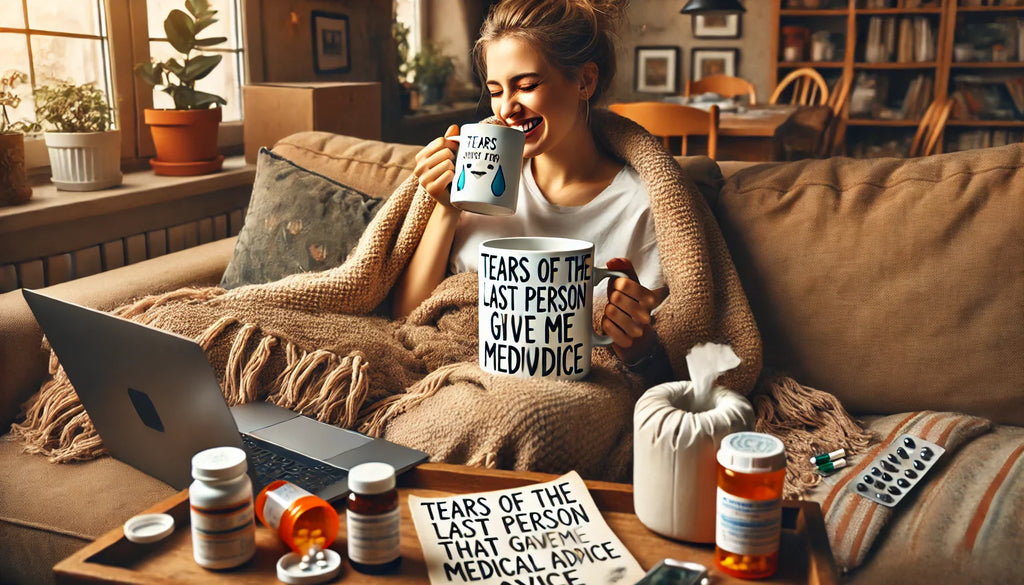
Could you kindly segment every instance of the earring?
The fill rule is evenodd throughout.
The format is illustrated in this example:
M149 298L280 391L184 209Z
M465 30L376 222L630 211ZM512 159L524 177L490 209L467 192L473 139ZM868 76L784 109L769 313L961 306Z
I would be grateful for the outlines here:
M589 98L584 88L584 90L581 93L582 98L585 108L585 113L584 118L587 125L589 126L590 120Z

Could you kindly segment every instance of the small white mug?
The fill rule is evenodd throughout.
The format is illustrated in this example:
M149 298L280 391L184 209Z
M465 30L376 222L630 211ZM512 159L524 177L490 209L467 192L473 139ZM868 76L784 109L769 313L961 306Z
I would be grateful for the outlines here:
M486 215L511 215L515 213L517 204L519 180L522 168L525 136L521 131L509 127L493 124L476 123L462 125L459 135L446 138L460 144L455 164L456 168L450 199L453 206L463 210Z
M611 338L599 335L593 330L593 292L595 284L607 277L628 277L625 273L593 267L594 244L583 240L551 237L513 237L487 240L479 245L479 366L489 373L502 373L524 378L542 378L562 380L580 380L590 372L592 347L612 344Z

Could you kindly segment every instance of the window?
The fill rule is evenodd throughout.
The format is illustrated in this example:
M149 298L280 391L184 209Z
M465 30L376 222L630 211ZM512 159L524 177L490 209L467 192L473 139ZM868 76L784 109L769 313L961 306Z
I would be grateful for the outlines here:
M104 90L108 97L113 94L110 76L109 45L106 20L101 0L83 0L55 2L47 0L0 0L0 53L3 57L2 71L14 69L28 74L31 86L35 87L59 80L68 80L78 83L92 82ZM21 87L23 101L15 113L14 119L35 120L34 103L29 87Z
M123 157L146 157L153 154L147 128L141 120L145 107L171 107L170 97L157 89L149 94L149 87L137 80L132 71L136 63L173 56L174 51L165 38L163 21L173 8L185 10L185 0L0 0L0 72L14 69L27 73L33 87L64 79L79 83L91 82L104 89L117 114L115 125L122 129ZM222 62L212 74L198 83L199 89L220 95L228 101L223 118L221 144L241 144L242 87L246 79L245 53L242 34L243 10L256 10L258 3L239 0L210 0L211 7L218 11L218 22L201 36L225 36L229 41L205 51L224 54ZM48 165L42 141L27 140L28 166L37 167ZM29 87L22 87L23 100L13 119L35 120L34 105Z

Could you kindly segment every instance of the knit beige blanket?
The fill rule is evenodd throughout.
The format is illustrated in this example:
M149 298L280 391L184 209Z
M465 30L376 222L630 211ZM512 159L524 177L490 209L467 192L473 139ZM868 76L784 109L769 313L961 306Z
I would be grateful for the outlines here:
M427 451L433 460L499 468L561 473L573 469L590 479L627 480L631 474L632 418L634 400L653 382L628 371L607 348L595 348L591 374L582 382L526 380L483 372L477 364L477 277L473 272L448 277L419 308L404 320L393 321L383 316L390 291L417 246L434 203L411 177L388 199L345 264L326 272L297 274L272 283L225 290L219 288L183 289L142 299L114 311L117 315L194 338L207 350L229 405L263 399L325 421ZM654 324L676 379L686 377L685 355L697 342L729 343L743 362L718 382L743 394L751 394L761 372L761 346L758 331L727 248L711 212L695 185L655 138L630 121L606 112L593 112L595 133L611 152L634 167L648 186L664 273L670 292ZM777 434L787 445L792 463L839 444L857 452L868 440L832 397L783 378L764 378L755 400L759 429ZM32 451L45 454L53 461L87 460L103 453L102 444L63 371L51 354L51 378L25 406L25 419L11 430ZM800 493L818 477L791 466L789 494Z

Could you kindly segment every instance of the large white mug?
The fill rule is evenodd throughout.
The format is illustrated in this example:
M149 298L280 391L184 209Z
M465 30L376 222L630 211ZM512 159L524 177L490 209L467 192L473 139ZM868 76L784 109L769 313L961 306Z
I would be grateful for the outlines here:
M511 215L515 213L517 204L519 180L522 168L525 134L519 130L495 124L477 123L462 125L460 135L446 138L459 143L450 200L453 206L463 210L486 215Z
M487 240L479 245L479 365L486 372L507 374L523 378L535 377L562 380L580 380L590 372L592 346L611 345L612 339L597 334L593 329L593 292L595 284L608 276L627 277L625 273L593 267L594 243L582 240L552 237L513 237Z

